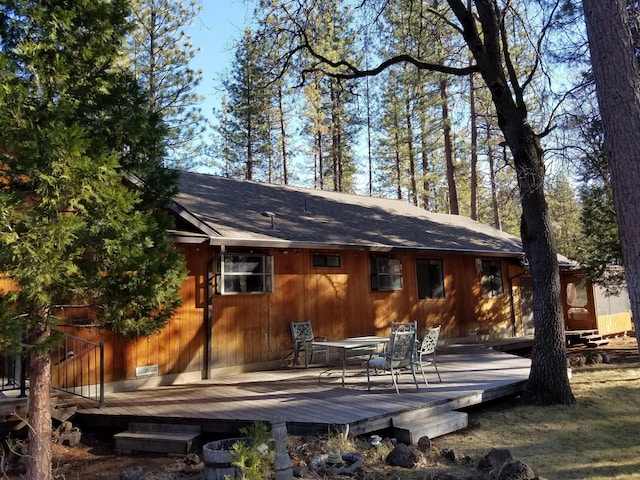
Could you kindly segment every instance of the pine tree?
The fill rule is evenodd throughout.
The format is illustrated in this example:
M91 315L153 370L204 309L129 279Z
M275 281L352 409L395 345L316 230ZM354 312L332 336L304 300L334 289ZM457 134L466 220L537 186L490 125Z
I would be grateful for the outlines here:
M381 103L384 107L380 109L382 113L377 121L379 134L376 151L377 163L377 182L379 186L379 192L391 195L399 200L408 199L409 195L407 181L407 145L406 136L408 132L405 113L406 109L406 99L403 95L407 92L402 87L402 75L395 71L389 71L382 89Z
M265 47L262 60L265 72L269 79L270 101L271 133L271 154L268 178L270 183L281 183L287 185L293 176L290 160L295 153L292 147L293 142L289 133L291 121L295 96L290 82L292 76L290 70L278 71L277 66L278 60L286 48L287 35L274 38L256 40ZM281 20L276 13L279 5L279 0L260 0L257 4L253 15L258 25L262 25L266 28L277 28Z
M164 144L167 153L166 164L172 167L188 169L203 161L204 149L203 136L208 124L199 107L203 99L196 93L196 89L201 80L201 72L189 68L189 62L194 58L196 51L191 43L187 30L202 9L199 2L195 0L184 2L173 0L133 0L130 19L134 28L127 36L125 47L125 62L130 64L139 83L148 93L151 110L160 115L167 128Z
M161 184L172 190L172 180L158 166L162 149L153 143L162 137L162 130L146 104L137 102L142 98L133 80L115 66L120 43L128 27L126 1L96 2L88 0L77 3L72 10L65 1L31 2L12 0L0 5L0 160L0 272L16 286L15 292L0 292L0 344L5 348L25 349L29 355L29 434L27 478L51 480L50 349L58 339L55 329L63 304L88 305L94 313L93 325L110 328L129 338L154 333L164 325L179 302L179 291L185 272L182 258L167 242L162 215L152 209L161 205L152 196ZM150 184L144 195L125 187L122 173L137 173Z
M604 134L604 145L609 161L614 204L616 209L627 282L633 315L633 320L636 331L640 330L640 252L639 248L640 226L638 215L640 171L638 160L640 149L637 132L640 127L640 64L638 60L638 3L621 0L605 3L583 0L593 69Z
M470 6L462 0L449 0L435 3L424 10L424 21L431 25L442 26L454 41L447 42L447 55L434 55L432 50L387 55L385 48L390 42L386 11L398 9L398 2L379 2L372 0L359 13L373 15L363 19L363 24L377 26L383 47L377 50L381 59L379 64L364 70L359 62L348 56L335 57L324 45L305 33L304 21L309 18L310 4L305 1L298 1L296 9L287 12L292 20L289 25L291 32L296 32L298 41L291 49L290 61L293 56L306 65L300 70L321 72L341 80L357 79L378 74L399 64L408 63L420 69L451 75L464 76L476 71L490 93L500 128L513 159L522 208L521 237L533 278L534 314L535 330L532 367L524 399L539 404L574 402L566 370L566 346L564 342L562 307L557 253L551 232L548 206L544 193L544 151L541 140L548 132L550 121L542 122L549 90L542 90L545 75L538 75L545 59L539 54L549 46L548 35L561 2L545 2L541 5L524 2L513 3L496 0L474 0ZM417 31L411 39L429 35L432 30ZM513 43L524 32L527 44ZM473 56L473 65L468 64L468 51Z
M271 137L272 126L271 105L274 93L268 81L261 46L256 40L251 30L246 29L243 37L237 44L234 69L230 76L224 80L223 85L227 99L224 117L219 118L218 131L228 143L228 162L231 176L264 181L268 180L270 172L269 161L273 148Z
M578 171L580 186L579 192L581 205L580 228L583 238L574 257L586 270L591 280L612 293L617 293L621 287L625 285L624 271L620 269L611 269L612 266L621 266L623 262L619 232L616 218L608 157L604 148L604 134L601 120L594 103L595 99L581 96L577 99L573 110L574 114L567 127L577 129L580 155L578 166Z
M581 213L579 204L574 187L565 173L560 172L554 176L547 179L546 186L546 194L548 199L551 219L551 227L557 246L559 253L573 259L577 258L578 247L585 242L581 234L580 219Z
M302 113L307 120L305 131L314 156L316 184L318 188L350 193L354 192L357 167L353 148L360 126L355 106L357 86L356 82L346 82L323 75L316 75L310 72L308 87L304 89L305 98ZM305 35L316 40L331 57L353 56L353 45L356 40L354 33L349 30L350 9L346 7L340 8L337 0L331 0L320 5L312 13L307 24Z

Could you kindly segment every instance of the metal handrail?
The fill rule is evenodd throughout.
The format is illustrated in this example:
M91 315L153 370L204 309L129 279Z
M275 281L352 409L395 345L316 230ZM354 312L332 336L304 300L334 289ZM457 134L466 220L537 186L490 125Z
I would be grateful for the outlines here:
M20 390L20 397L26 397L26 363L24 357L18 354L5 354L0 356L0 392L5 391L11 391Z
M104 407L104 342L96 343L68 334L64 334L62 343L52 349L51 356L51 368L52 388L97 402L100 408ZM0 391L11 391L20 390L20 396L25 398L28 387L27 373L28 369L28 358L23 354L5 354L0 356Z
M98 402L100 408L104 406L104 342L96 343L65 333L63 342L52 351L52 388L74 395Z

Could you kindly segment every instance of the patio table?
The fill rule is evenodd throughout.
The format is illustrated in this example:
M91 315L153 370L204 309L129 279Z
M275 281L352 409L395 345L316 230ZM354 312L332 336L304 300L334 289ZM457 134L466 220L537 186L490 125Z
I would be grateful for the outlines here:
M329 348L333 348L339 351L342 369L342 386L344 386L348 353L361 349L367 349L369 353L372 348L381 345L388 343L390 339L389 337L371 336L361 336L359 337L351 337L339 340L334 340L313 342L314 345L323 346ZM319 374L321 375L328 372L330 368Z

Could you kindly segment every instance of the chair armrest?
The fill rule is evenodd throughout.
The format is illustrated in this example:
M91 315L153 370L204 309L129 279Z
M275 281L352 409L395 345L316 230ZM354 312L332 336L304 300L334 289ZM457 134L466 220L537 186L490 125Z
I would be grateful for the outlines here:
M315 336L313 340L314 341L326 341L326 336Z

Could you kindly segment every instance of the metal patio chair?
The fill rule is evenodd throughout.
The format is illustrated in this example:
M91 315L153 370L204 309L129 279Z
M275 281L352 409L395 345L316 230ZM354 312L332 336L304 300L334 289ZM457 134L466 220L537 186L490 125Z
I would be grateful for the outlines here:
M420 369L424 382L428 387L428 384L424 370L425 367L432 365L434 366L440 382L442 381L440 375L437 364L436 357L437 344L441 327L440 325L432 328L426 327L424 330L424 335L422 341L416 343L416 350L413 361L414 365Z
M401 371L407 369L411 371L416 388L419 390L419 386L416 378L413 359L413 355L415 350L415 331L392 331L388 351L382 356L378 358L371 358L364 363L367 375L368 390L371 391L371 379L370 372L372 368L376 372L380 370L390 372L396 393L399 394L398 381L398 377Z
M415 321L412 321L408 322L391 322L391 331L414 331L414 333L417 329L417 322Z
M313 342L317 342L326 341L326 336L314 336L310 320L303 322L290 322L294 351L294 362L293 360L294 365L298 364L298 357L300 352L304 351L305 368L308 368L309 362L313 363L313 355L317 352L324 352L325 356L325 365L329 363L329 349L326 347L318 345L314 345Z

